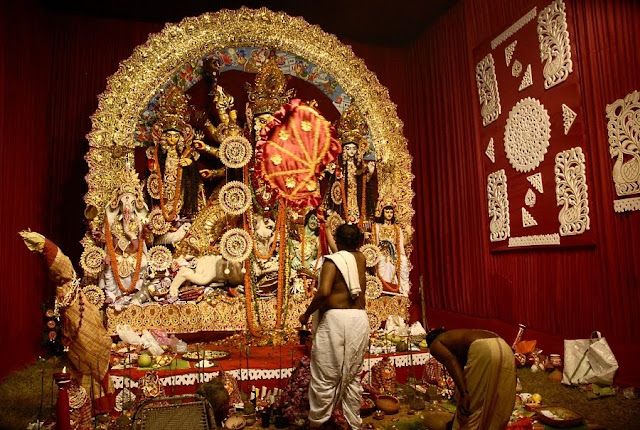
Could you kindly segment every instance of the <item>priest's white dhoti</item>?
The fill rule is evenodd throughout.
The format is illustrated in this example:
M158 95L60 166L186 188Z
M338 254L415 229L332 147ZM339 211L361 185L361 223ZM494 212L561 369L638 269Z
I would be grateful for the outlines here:
M362 390L360 379L365 352L367 351L370 332L368 317L365 310L359 309L331 309L324 314L316 331L311 354L311 380L309 389L310 407L309 419L312 426L318 426L329 419L334 408L337 404L341 403L344 415L351 429L359 429L363 426L359 413L361 404Z

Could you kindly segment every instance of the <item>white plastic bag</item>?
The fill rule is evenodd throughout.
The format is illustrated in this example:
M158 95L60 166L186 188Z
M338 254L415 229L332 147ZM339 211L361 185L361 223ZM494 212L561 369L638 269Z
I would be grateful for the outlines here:
M594 331L589 339L564 340L564 366L562 383L568 385L576 385L581 384L596 383L600 385L612 385L615 373L619 367L617 361L606 340L598 331Z

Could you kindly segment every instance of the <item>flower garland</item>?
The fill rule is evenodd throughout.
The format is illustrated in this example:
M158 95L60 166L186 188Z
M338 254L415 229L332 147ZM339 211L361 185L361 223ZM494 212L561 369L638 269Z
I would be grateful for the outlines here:
M143 244L142 241L142 231L140 234L138 241L138 249L136 259L136 264L135 269L131 283L129 287L124 287L120 278L117 262L117 258L114 247L108 218L105 216L105 230L107 250L110 258L110 265L114 275L114 277L118 286L121 291L128 294L134 291L139 278L141 265Z
M156 144L155 151L155 169L158 177L159 197L162 213L165 219L170 222L174 220L178 212L178 203L180 199L180 192L182 173L182 168L178 163L178 167L176 185L171 212L167 215L166 211L163 190L163 183L158 154L158 147ZM181 158L186 157L190 151L188 147L183 153Z
M284 201L280 199L279 206L279 211L283 214L284 222L281 222L279 228L279 235L280 243L279 250L278 281L277 300L277 304L276 327L280 327L282 318L283 290L285 286L285 281L286 273L285 275L286 252L286 229L287 225L286 220L286 209Z
M362 229L364 220L365 219L366 209L366 184L367 180L366 175L367 177L366 172L363 172L362 177L361 200L361 204L360 217L358 223L359 228Z
M380 274L379 269L379 264L376 268L376 273L378 277L386 288L393 292L399 292L400 284L400 230L398 224L393 224L395 230L396 242L396 251L397 255L396 264L396 273L397 285L395 285L391 282L387 282ZM378 245L378 228L374 228L374 242Z
M290 251L289 246L286 246L285 251L285 267L283 275L284 279L284 290L285 300L283 320L283 327L278 326L277 328L285 328L289 310L290 288L290 262L291 264L290 255Z

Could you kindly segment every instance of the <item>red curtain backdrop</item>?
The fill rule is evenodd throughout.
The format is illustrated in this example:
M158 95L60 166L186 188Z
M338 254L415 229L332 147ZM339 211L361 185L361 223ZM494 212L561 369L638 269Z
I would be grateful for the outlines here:
M475 83L472 49L510 25L531 8L529 3L509 0L474 1L461 1L411 46L409 77L412 87L397 103L410 105L405 123L414 161L416 200L416 237L413 278L424 274L430 326L465 327L488 327L512 341L520 322L529 327L526 338L537 339L546 353L563 352L562 339L584 338L597 328L607 337L620 363L619 380L640 385L640 371L636 364L640 346L640 324L638 313L640 302L640 245L640 213L616 214L613 210L614 191L607 138L605 106L640 87L639 58L640 43L633 30L640 22L640 5L636 2L566 1L570 25L575 36L571 41L574 65L579 70L591 174L593 185L589 190L590 215L596 246L561 250L535 250L490 254L487 223L486 182L481 168L486 142L480 142L479 105ZM503 116L510 108L503 106Z
M478 121L479 109L474 75L473 48L513 23L528 10L526 2L507 0L478 1L462 0L409 47L395 48L354 44L353 49L378 76L398 108L414 159L415 219L413 294L417 298L418 277L423 274L430 326L493 328L510 342L520 322L528 326L528 338L537 340L545 352L562 352L563 338L581 338L598 328L608 338L621 365L619 381L640 385L640 370L634 366L640 347L639 301L640 265L637 261L640 226L638 213L615 214L612 205L615 198L607 140L605 105L640 87L639 42L634 32L640 19L640 6L633 2L567 1L570 23L576 36L572 41L572 57L579 68L593 187L589 189L591 218L596 247L490 254L487 225L486 185L481 166L483 154ZM53 296L40 261L23 246L16 231L29 227L52 238L77 263L84 229L83 219L86 165L83 158L88 146L84 135L91 130L90 117L97 107L97 95L105 90L107 77L152 33L161 30L161 24L56 15L34 3L2 4L0 83L0 149L2 156L0 210L0 271L3 275L0 288L0 377L38 357L42 322L40 304Z

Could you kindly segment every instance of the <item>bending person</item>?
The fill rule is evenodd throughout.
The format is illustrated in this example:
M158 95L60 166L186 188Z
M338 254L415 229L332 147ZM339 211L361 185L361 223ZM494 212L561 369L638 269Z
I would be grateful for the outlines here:
M431 354L446 367L455 382L458 392L458 407L450 428L469 430L502 430L506 428L515 405L516 385L515 360L511 349L506 342L493 332L481 330L458 329L447 331L441 328L430 331L427 336L427 342Z
M368 318L365 308L365 256L356 250L361 240L361 232L355 224L344 224L337 228L335 240L339 252L327 256L321 270L318 291L305 313L300 316L300 322L304 327L313 313L315 335L311 356L311 378L309 390L310 404L309 420L312 428L318 428L329 419L335 406L341 404L345 417L351 429L361 429L362 421L359 415L362 393L362 389L359 377L368 343L370 331Z

